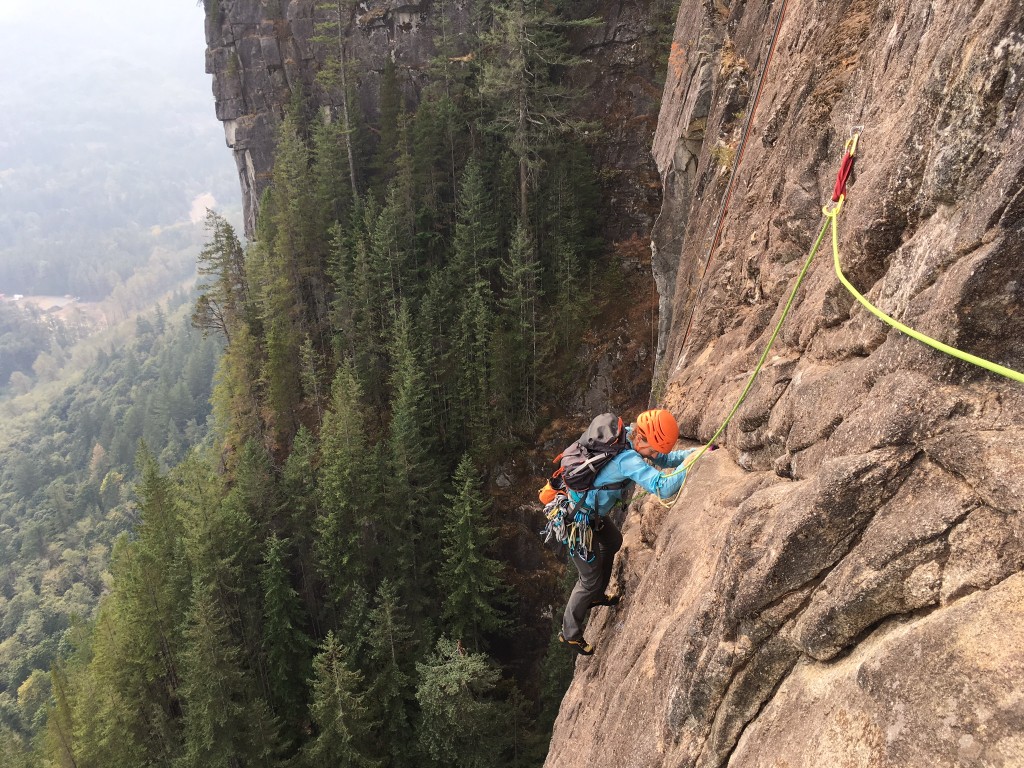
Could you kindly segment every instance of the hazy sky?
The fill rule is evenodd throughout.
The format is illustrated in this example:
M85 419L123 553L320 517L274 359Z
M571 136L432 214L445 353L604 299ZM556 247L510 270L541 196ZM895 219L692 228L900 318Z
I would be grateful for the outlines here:
M170 68L179 76L209 88L208 78L204 74L204 10L192 0L0 0L0 61L5 65L4 80L11 76L30 76L37 66L48 72L52 67L67 66L110 57Z
M150 207L140 223L169 223L150 219L187 217L196 194L212 191L220 208L239 206L236 169L214 109L210 75L205 73L204 10L193 0L0 0L0 203L11 213L6 218L7 243L16 238L17 214L24 214L32 222L40 215L76 204L75 173L82 177L81 198L94 197L97 186L136 200L159 184L172 205L165 217ZM170 188L176 184L181 188L180 200ZM38 192L45 186L52 194Z

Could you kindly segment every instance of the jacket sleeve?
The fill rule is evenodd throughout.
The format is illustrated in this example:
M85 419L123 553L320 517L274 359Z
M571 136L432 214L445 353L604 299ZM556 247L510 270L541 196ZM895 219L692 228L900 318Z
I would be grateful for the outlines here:
M647 491L658 496L663 499L673 496L681 487L687 472L683 470L670 474L663 473L658 469L651 466L635 451L625 451L618 461L619 469L624 476L632 480ZM676 453L688 453L682 450Z
M659 454L652 459L652 463L662 468L672 468L680 466L685 460L690 455L699 449L693 448L685 449L673 451L667 454Z

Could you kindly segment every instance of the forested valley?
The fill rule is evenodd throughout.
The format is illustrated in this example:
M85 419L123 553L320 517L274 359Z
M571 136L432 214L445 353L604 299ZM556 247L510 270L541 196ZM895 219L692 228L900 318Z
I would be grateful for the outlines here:
M394 66L381 73L380 115L363 116L354 89L360 71L339 43L346 2L318 5L317 21L325 62L316 84L333 106L320 111L298 90L279 127L274 170L252 241L244 242L224 216L210 211L197 291L184 318L176 306L143 324L134 346L102 355L81 385L54 406L2 474L4 570L0 584L0 761L9 766L539 766L572 668L571 656L557 642L549 611L567 588L557 568L528 580L515 572L516 550L540 547L531 528L504 520L488 494L497 464L536 438L536 431L577 388L580 339L600 308L616 299L620 278L600 234L600 182L586 147L597 131L577 118L566 76L576 64L565 39L573 24L546 3L477 3L476 33L457 50L442 39L428 86L415 106L404 99Z
M140 519L132 487L140 441L147 445L147 455L170 467L184 459L189 447L199 445L207 434L212 380L223 343L213 338L205 340L190 324L187 312L193 296L180 290L162 307L133 321L131 342L99 348L95 361L36 418L0 450L0 677L0 763L17 766L27 748L27 739L44 725L52 692L50 669L72 651L101 595L109 591L111 550L119 536L131 532ZM23 326L45 340L45 328L23 320Z

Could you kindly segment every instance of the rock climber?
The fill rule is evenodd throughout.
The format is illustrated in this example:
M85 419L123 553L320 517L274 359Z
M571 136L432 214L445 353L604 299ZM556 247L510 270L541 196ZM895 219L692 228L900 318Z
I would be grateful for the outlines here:
M559 640L581 655L592 655L595 647L584 639L583 625L590 608L601 606L615 606L619 601L619 596L610 596L605 593L611 578L614 556L622 544L622 535L609 514L617 505L624 503L634 484L663 499L670 498L678 492L686 477L686 468L667 474L660 470L679 467L695 449L673 450L679 436L678 425L673 415L665 409L654 409L641 412L635 424L626 428L626 445L597 474L591 490L580 493L569 491L570 498L577 503L576 510L585 509L592 519L593 539L592 556L588 561L579 553L573 553L572 559L579 576L565 610Z

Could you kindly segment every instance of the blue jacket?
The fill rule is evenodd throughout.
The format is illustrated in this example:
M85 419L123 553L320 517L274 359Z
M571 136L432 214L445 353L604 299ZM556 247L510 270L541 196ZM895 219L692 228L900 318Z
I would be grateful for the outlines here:
M648 463L632 446L627 432L627 447L602 468L594 482L595 487L619 483L625 480L631 480L647 491L664 499L669 498L678 492L684 481L686 470L670 475L660 472L661 468L676 468L696 449L677 450L666 454L658 454ZM614 490L591 490L584 493L582 507L603 517L626 495L630 487ZM580 500L581 494L570 492L570 497L575 503Z

